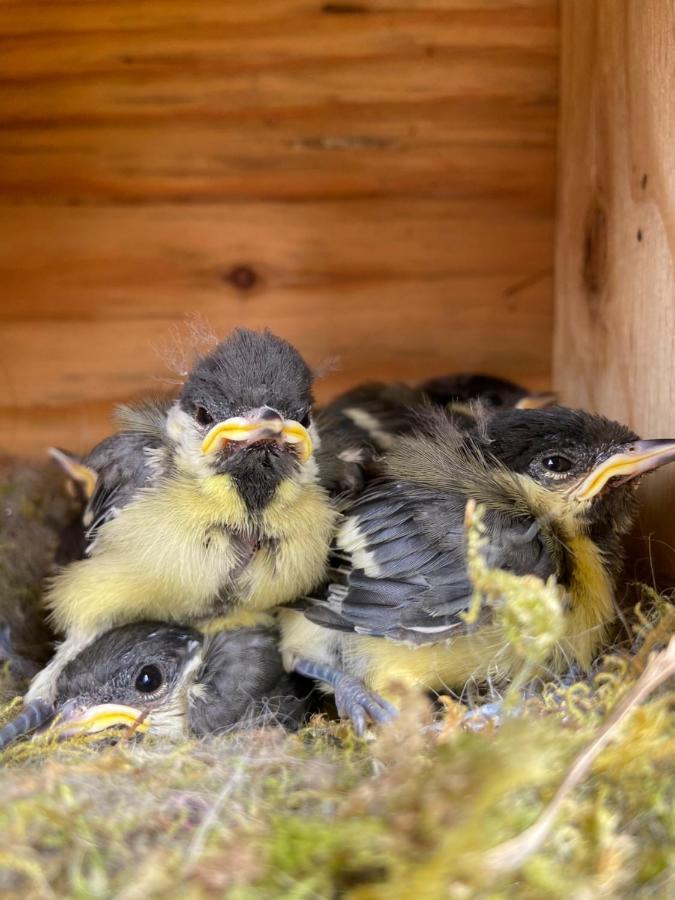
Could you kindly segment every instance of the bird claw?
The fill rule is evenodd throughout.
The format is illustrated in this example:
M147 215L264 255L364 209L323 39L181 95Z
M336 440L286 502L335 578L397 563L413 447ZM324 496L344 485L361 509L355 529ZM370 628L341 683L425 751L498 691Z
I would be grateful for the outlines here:
M343 674L334 687L336 707L341 718L348 718L352 723L355 733L360 737L365 733L367 718L378 724L386 724L396 717L397 711L395 707L378 694L365 688L361 681L355 677Z
M463 724L468 730L476 732L482 731L489 725L499 727L502 723L504 715L504 710L502 701L487 703L469 710L464 715L462 720Z
M333 688L338 712L341 718L348 718L352 723L355 732L359 737L364 734L368 718L378 724L388 723L398 715L396 708L378 694L367 689L359 679L324 664L302 659L295 663L294 670L300 674L323 682Z

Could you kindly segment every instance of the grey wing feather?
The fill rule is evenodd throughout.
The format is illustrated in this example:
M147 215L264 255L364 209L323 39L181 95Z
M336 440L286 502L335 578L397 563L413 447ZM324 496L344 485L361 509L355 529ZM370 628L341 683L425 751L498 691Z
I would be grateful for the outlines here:
M378 470L378 463L383 452L397 436L408 432L413 426L425 397L420 392L401 384L389 384L372 383L362 385L340 395L317 412L316 423L321 439L321 445L317 455L322 483L332 494L347 498L354 498L360 494L364 486Z
M219 732L235 727L281 724L288 728L295 728L301 724L306 710L307 690L303 691L294 677L285 673L278 647L278 634L274 629L258 627L219 632L209 639L203 664L195 679L199 686L190 700L189 717L192 731L199 735Z
M113 518L119 510L129 503L140 489L154 482L163 472L166 443L166 434L159 424L165 420L165 405L147 403L137 407L125 407L118 414L121 421L126 423L130 430L119 432L103 440L85 458L84 463L97 473L96 485L85 512L84 521L87 528L87 538L91 546L101 525Z
M373 485L353 507L350 517L353 527L342 531L341 550L350 554L352 568L346 575L332 570L329 583L322 594L303 601L302 607L307 618L325 627L384 637L397 641L418 644L438 642L470 629L461 614L469 608L474 590L467 571L464 531L465 498L455 493L440 497L434 492L398 483L379 483ZM522 574L533 573L545 579L555 571L554 562L542 543L538 527L532 519L518 519L492 511L487 513L485 522L489 539L484 555L489 565Z

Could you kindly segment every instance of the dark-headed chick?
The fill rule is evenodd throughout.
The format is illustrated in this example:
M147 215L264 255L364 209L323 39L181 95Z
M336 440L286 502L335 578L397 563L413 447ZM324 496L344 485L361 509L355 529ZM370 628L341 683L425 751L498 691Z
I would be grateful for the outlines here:
M96 639L64 667L56 680L53 704L33 700L16 719L0 731L0 750L26 733L53 722L60 736L97 733L120 725L173 738L190 735L200 736L253 726L280 725L293 730L302 723L312 684L284 672L275 629L258 627L227 630L206 637L198 631L185 626L154 622L141 622L115 628Z
M380 721L392 715L390 706L380 696L395 681L437 690L446 687L461 691L468 680L506 679L517 662L500 625L488 609L474 622L466 619L474 591L467 568L465 514L469 500L484 506L485 560L493 568L555 580L563 591L563 634L546 664L556 672L571 664L587 671L604 642L608 625L615 615L614 591L622 566L622 537L630 530L638 507L635 489L640 476L675 459L675 440L641 440L626 426L582 411L556 407L540 410L513 410L492 416L471 432L458 430L446 416L435 414L416 433L402 437L385 457L383 477L371 483L350 509L338 531L334 575L325 591L305 600L305 613L283 612L282 643L287 666L333 687L338 708L362 729L367 716Z
M26 699L51 700L57 676L66 663L99 635L115 626L149 619L168 620L190 625L216 619L244 625L265 620L265 611L289 601L322 581L336 517L327 493L319 483L315 452L318 440L312 421L312 372L295 348L271 333L242 330L234 332L194 366L175 402L145 405L123 412L128 434L140 434L139 447L130 441L121 449L132 456L122 467L113 442L110 460L98 459L99 474L91 504L92 525L99 521L87 558L65 568L54 580L46 598L56 627L67 635L55 658L33 681ZM134 491L125 480L129 475L140 485ZM115 465L120 470L122 483L115 484Z

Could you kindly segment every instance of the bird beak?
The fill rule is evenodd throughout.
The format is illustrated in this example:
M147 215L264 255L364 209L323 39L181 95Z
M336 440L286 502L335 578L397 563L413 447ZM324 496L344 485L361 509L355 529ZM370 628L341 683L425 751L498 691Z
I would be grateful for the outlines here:
M147 731L149 725L146 713L133 707L115 704L102 704L87 708L78 707L74 701L68 701L61 710L58 719L52 727L58 730L60 739L79 735L94 734L115 727L126 727L140 732Z
M553 392L542 392L538 393L532 393L527 395L517 402L515 408L523 410L539 409L551 406L556 405L558 401L557 394Z
M610 479L618 478L622 484L675 460L675 441L668 439L657 439L653 440L639 440L631 443L598 464L571 492L574 499L589 500L597 496Z
M476 413L476 409L471 404L458 401L451 401L446 405L446 409L452 414L473 418Z
M71 480L81 485L86 500L91 499L95 489L98 476L97 472L91 468L85 465L74 455L55 447L50 447L47 452L50 457L62 468Z
M229 442L242 442L246 444L252 444L262 440L276 439L280 442L297 446L301 462L306 462L313 453L312 441L307 429L297 421L283 418L275 411L265 407L246 416L230 418L213 426L206 435L200 448L204 454L210 454L219 450Z

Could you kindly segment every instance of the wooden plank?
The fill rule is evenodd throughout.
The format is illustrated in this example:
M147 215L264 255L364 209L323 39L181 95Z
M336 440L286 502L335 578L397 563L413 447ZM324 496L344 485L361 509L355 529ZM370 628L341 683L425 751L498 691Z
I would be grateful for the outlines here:
M549 220L501 213L507 204L383 198L372 200L170 206L55 208L36 206L0 207L0 221L9 223L0 245L0 281L6 294L0 309L0 321L149 318L177 319L190 303L216 315L223 304L234 304L237 313L260 306L260 315L293 315L293 302L314 303L320 294L339 305L339 295L357 292L398 310L398 292L406 296L411 287L450 303L453 298L442 284L455 280L500 281L505 290L527 274L545 275L554 231ZM250 269L248 281L241 287L240 267Z
M248 0L244 3L222 3L217 0L206 0L189 7L181 0L118 0L113 3L93 3L81 0L3 0L3 35L45 34L59 36L82 33L101 34L155 33L160 30L183 34L187 29L225 27L231 30L249 24L260 27L292 18L301 24L306 17L349 25L357 22L360 29L378 15L388 18L441 14L461 22L462 27L456 36L456 41L475 39L475 30L479 28L487 43L512 41L513 27L517 23L521 30L546 28L550 32L552 25L551 4L540 0L411 0L380 0L320 2L313 0Z
M0 101L0 444L34 453L49 442L82 449L106 432L111 404L162 386L163 363L158 352L188 315L203 316L222 334L237 324L272 328L297 343L313 364L339 356L341 366L318 384L320 398L368 377L419 379L452 368L485 368L544 388L549 380L557 55L557 4L552 0L369 0L363 3L317 3L306 0L205 1L192 7L174 0L29 2L0 5L2 43Z
M555 3L545 0L534 3L370 3L347 7L363 14L331 15L341 4L275 3L269 11L266 4L224 4L220 1L200 3L193 17L172 3L144 4L141 18L109 4L74 3L0 8L0 25L8 17L0 87L2 196L13 201L84 202L214 201L232 197L295 197L406 193L508 194L530 204L549 205L557 72Z
M96 435L102 432L107 407L140 391L158 389L155 377L164 371L161 353L176 327L182 330L186 314L204 316L220 334L239 324L262 328L270 323L305 350L314 364L338 356L341 367L319 386L322 397L355 381L379 377L416 379L451 368L483 367L542 385L548 377L551 271L545 267L553 235L538 219L489 219L489 210L470 210L433 201L384 200L306 204L248 204L238 207L58 208L24 207L3 211L14 224L0 250L0 273L6 297L0 312L0 346L5 388L0 413L9 429L18 410L51 408L50 427L61 414L99 403ZM22 450L46 440L44 410L33 426L25 416L20 419ZM236 228L226 226L236 216Z
M393 104L375 121L372 106L304 113L300 122L274 115L265 122L232 121L211 125L176 123L92 126L7 130L0 144L3 169L0 199L11 203L78 204L218 203L230 200L297 200L394 196L504 199L515 209L550 216L555 169L552 148L555 134L554 105L549 103L544 112L512 102L503 104L504 120L495 116L495 101L483 104L464 101L428 104ZM156 140L159 126L163 139Z
M675 75L675 6L665 0L570 0L562 5L562 64L559 203L556 260L555 382L567 402L592 408L629 423L644 437L675 437L675 285L673 257L675 250L675 111L671 89ZM675 472L666 470L650 477L642 489L646 506L642 527L645 536L655 534L652 548L657 562L675 572L673 509L675 505Z

